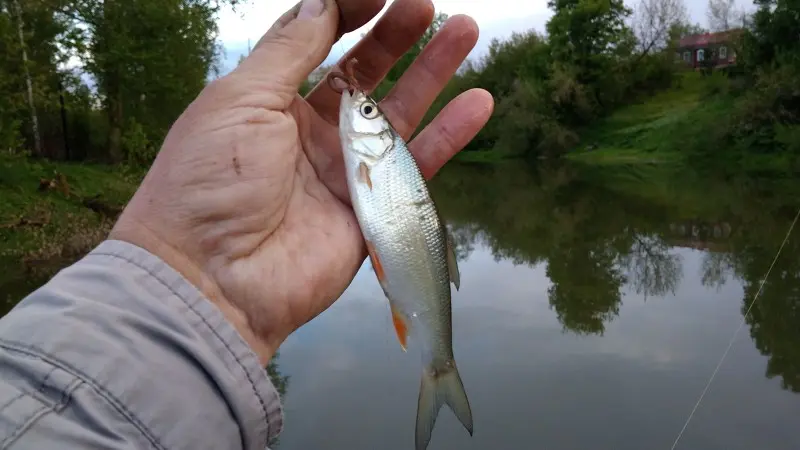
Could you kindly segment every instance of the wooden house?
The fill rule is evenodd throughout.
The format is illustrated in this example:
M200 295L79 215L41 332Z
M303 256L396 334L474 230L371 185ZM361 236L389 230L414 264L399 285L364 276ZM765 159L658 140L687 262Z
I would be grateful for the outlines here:
M726 31L714 33L696 34L683 37L679 42L675 57L676 62L681 62L692 68L697 69L705 67L722 68L736 64L736 53L734 49L734 43L741 33L742 29L734 29Z

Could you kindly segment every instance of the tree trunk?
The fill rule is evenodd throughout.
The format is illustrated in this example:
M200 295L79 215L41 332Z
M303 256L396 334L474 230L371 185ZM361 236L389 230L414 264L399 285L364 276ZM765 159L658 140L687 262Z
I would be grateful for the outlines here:
M117 57L110 56L110 49L114 48L118 17L115 1L111 0L106 0L103 5L104 12L103 23L104 27L106 51L106 60L104 65L106 84L106 105L109 128L108 133L108 154L110 161L116 163L121 162L124 156L121 142L123 121L122 98L122 91L119 62Z
M18 0L13 0L14 6L16 10L18 30L18 34L22 53L24 74L25 74L27 89L27 97L31 115L32 127L34 142L34 156L41 156L41 142L39 133L38 120L33 94L32 80L28 68L28 61L26 47L24 38L22 10L19 4Z
M69 142L70 135L69 134L68 127L67 112L65 107L64 90L62 81L59 76L58 84L59 94L60 110L62 126L62 130L64 149L64 159L68 161L72 159L72 156L70 151Z
M121 142L122 132L122 124L123 118L121 93L117 83L113 83L110 85L116 87L109 91L108 113L109 125L108 146L109 156L112 162L117 163L122 161L124 156Z

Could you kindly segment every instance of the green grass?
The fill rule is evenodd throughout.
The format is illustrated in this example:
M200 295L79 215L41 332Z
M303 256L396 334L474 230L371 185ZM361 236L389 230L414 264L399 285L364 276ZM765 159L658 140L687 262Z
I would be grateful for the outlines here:
M137 172L103 165L60 163L34 159L0 152L0 243L0 262L4 269L0 276L0 292L5 294L28 285L27 280L51 274L52 270L44 267L48 261L59 261L80 256L102 240L110 229L114 212L119 211L133 194L142 174ZM59 179L66 180L67 189L39 189L41 180ZM87 199L93 199L96 204L100 203L110 211L97 212L84 204Z
M674 164L681 162L680 140L690 135L685 127L695 121L698 114L706 114L714 105L703 101L703 92L706 84L698 73L685 73L680 75L675 87L622 108L594 125L581 132L581 145L565 156L570 160L595 165L660 164Z

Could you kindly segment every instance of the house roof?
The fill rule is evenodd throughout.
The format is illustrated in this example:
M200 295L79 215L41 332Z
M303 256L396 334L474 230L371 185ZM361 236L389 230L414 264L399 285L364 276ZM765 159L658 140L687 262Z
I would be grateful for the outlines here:
M679 47L697 47L726 42L734 38L744 30L739 29L734 29L721 32L713 33L698 34L686 36L680 39L679 43Z

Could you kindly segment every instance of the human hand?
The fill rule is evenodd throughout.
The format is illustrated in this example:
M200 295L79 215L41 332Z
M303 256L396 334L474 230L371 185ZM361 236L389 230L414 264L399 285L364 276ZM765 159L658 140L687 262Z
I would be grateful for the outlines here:
M286 13L261 39L249 56L232 73L209 84L173 125L154 163L109 236L147 249L184 275L221 309L265 364L289 334L328 308L349 284L368 254L349 201L338 134L339 96L324 80L304 99L296 93L301 83L324 60L338 36L363 25L382 9L385 0L338 0L307 0ZM475 45L479 30L469 17L454 16L444 26L380 104L389 119L406 139L410 137L433 101ZM345 58L355 57L359 62L356 75L362 88L371 92L408 48L416 42L432 21L434 10L430 0L396 0L376 25ZM475 88L458 96L408 145L427 179L479 132L491 114L493 103L490 93Z

